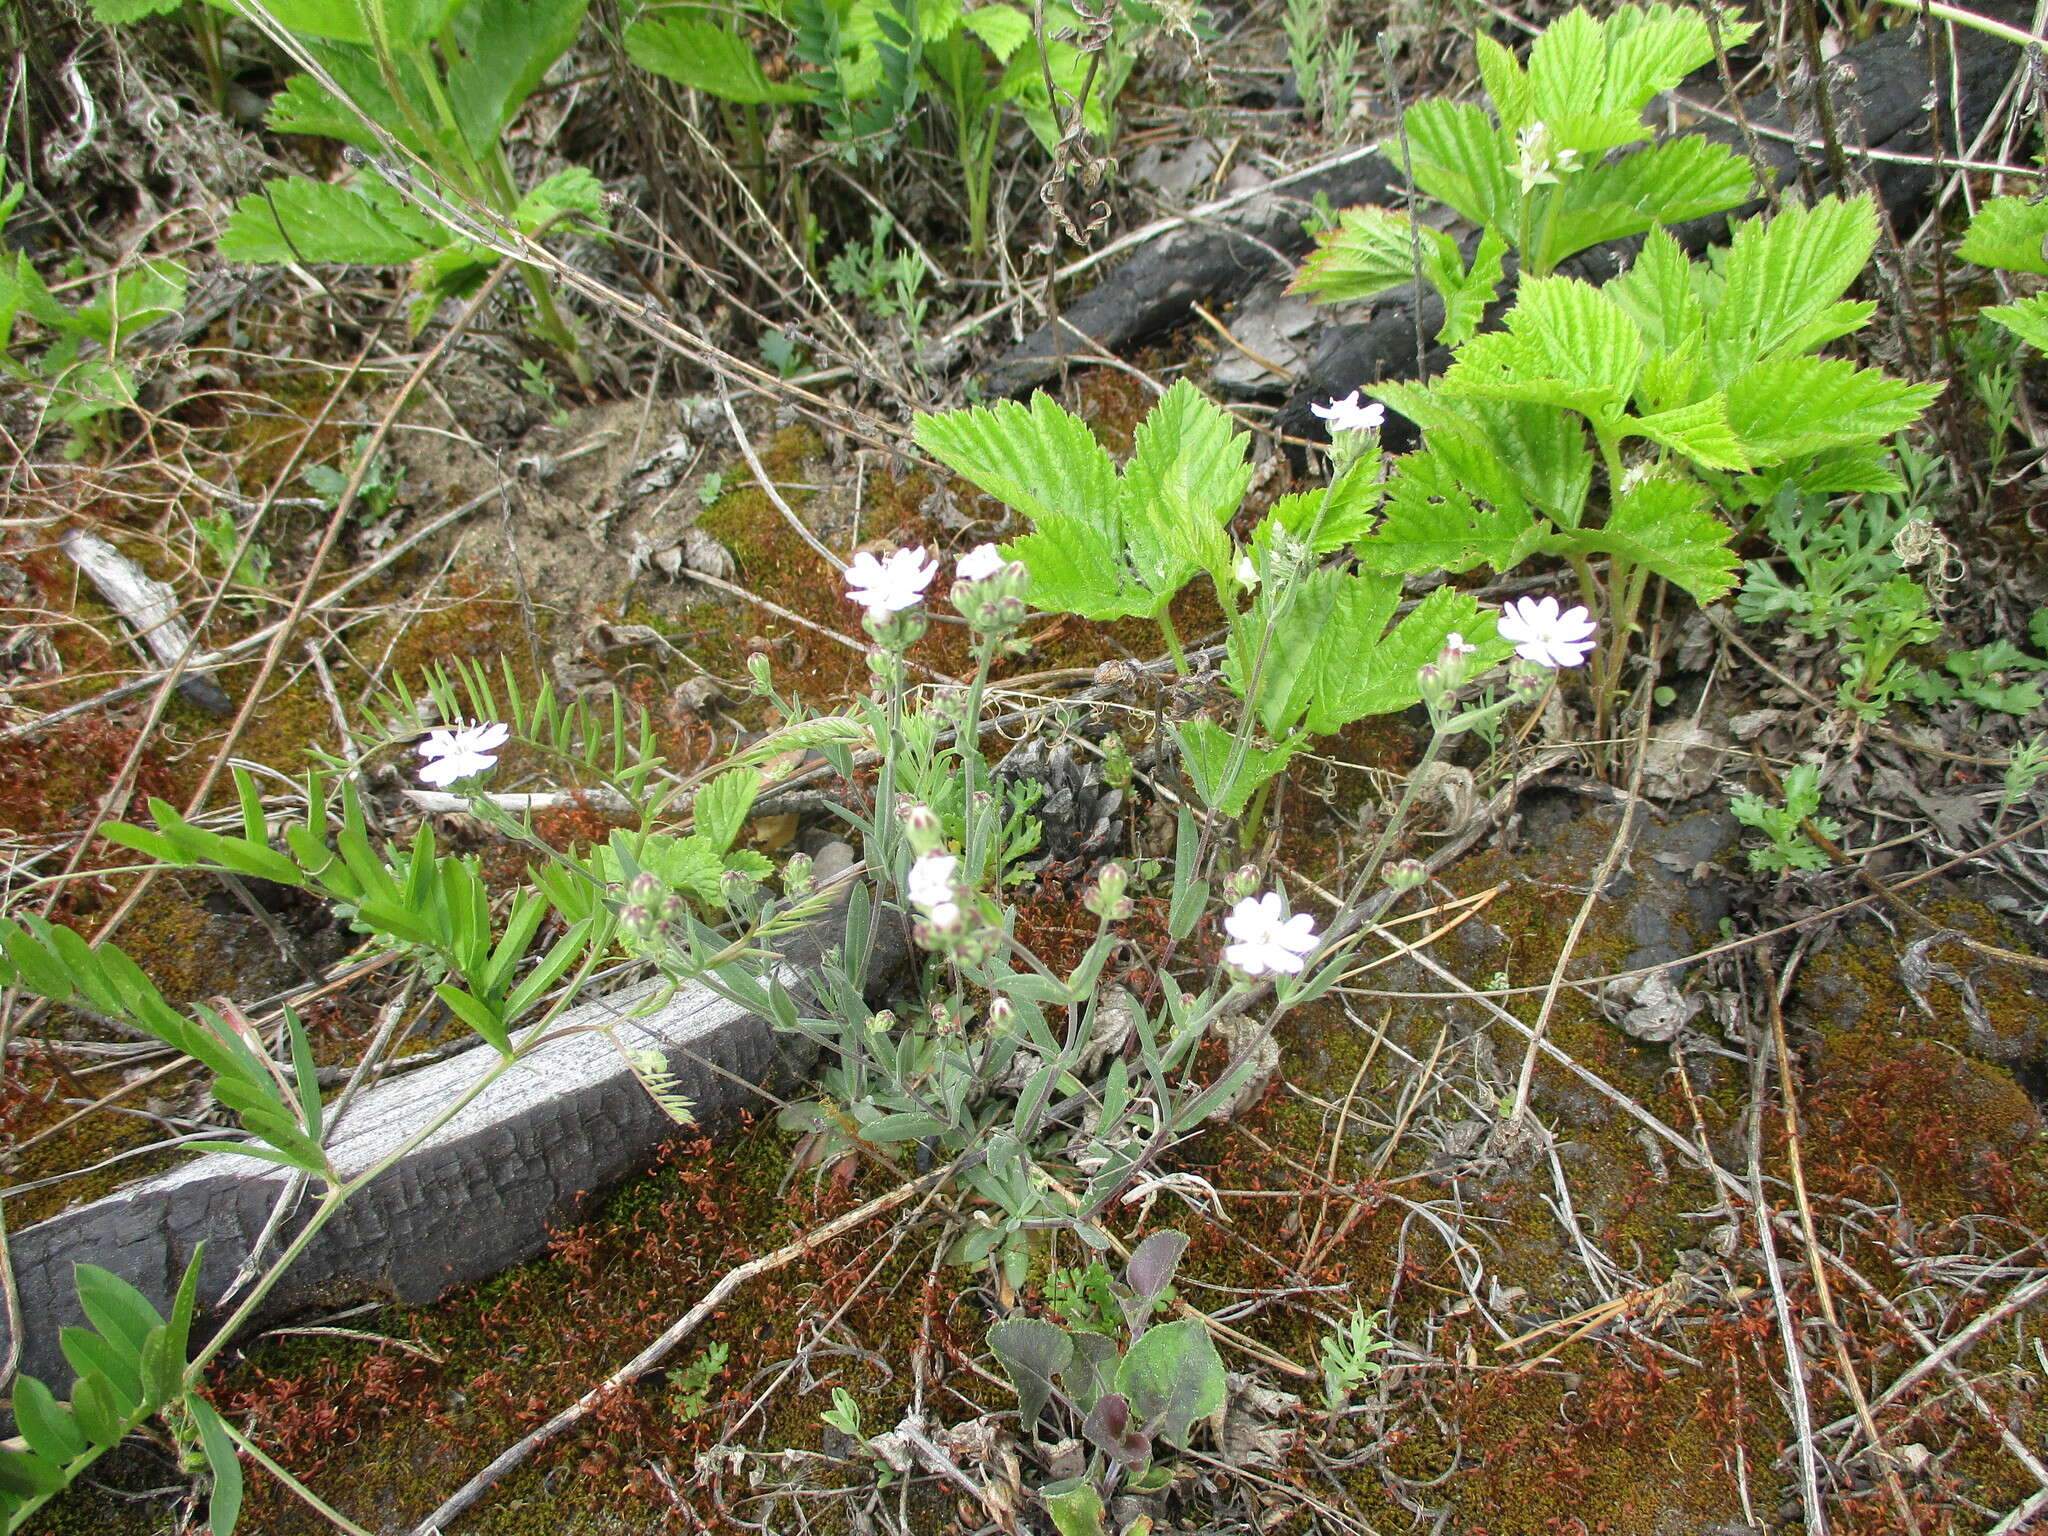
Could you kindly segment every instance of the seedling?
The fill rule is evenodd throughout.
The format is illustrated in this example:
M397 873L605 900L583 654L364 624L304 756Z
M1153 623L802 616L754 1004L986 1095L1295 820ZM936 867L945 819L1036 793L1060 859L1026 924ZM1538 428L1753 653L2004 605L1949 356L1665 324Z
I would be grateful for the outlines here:
M1748 850L1750 866L1759 872L1816 871L1828 868L1829 860L1825 851L1809 836L1803 824L1809 820L1829 841L1839 840L1842 830L1838 820L1820 815L1819 768L1806 762L1789 769L1782 777L1783 804L1774 805L1759 795L1745 794L1731 799L1730 810L1745 825L1767 834L1769 844Z

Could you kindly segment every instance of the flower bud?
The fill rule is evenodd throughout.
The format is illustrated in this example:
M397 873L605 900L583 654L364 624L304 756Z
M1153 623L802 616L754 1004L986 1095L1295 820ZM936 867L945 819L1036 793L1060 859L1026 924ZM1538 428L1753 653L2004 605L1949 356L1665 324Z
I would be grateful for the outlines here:
M1416 676L1418 691L1423 701L1433 709L1441 704L1447 691L1444 671L1436 662L1428 662L1419 667Z
M815 883L813 858L806 853L798 852L791 855L784 865L782 877L785 894L794 899L800 899L812 893Z
M1120 864L1111 861L1100 867L1093 882L1084 891L1080 900L1084 909L1106 921L1117 921L1130 917L1134 907L1125 895L1129 881L1128 871Z
M894 1031L900 1021L892 1010L885 1009L870 1015L866 1022L866 1027L871 1033L884 1034Z
M766 696L773 692L772 670L771 665L766 655L759 652L751 652L746 659L746 666L753 683L754 691L757 695Z
M1428 871L1422 862L1412 857L1391 861L1384 866L1381 872L1382 881L1393 891L1404 892L1422 886L1428 880Z
M990 1001L987 1012L988 1021L991 1028L998 1031L1006 1031L1014 1021L1016 1011L1014 1005L1007 996L998 995Z
M1246 899L1259 889L1261 874L1254 866L1246 865L1224 877L1222 884L1222 899L1233 904Z
M943 826L937 813L928 805L913 801L899 812L906 838L914 854L920 857L940 851L944 844Z
M619 910L619 922L621 930L630 937L643 940L652 936L657 927L656 915L647 907L637 903L629 903Z
M642 871L627 884L625 893L628 901L652 908L668 893L668 886L658 877L650 872Z

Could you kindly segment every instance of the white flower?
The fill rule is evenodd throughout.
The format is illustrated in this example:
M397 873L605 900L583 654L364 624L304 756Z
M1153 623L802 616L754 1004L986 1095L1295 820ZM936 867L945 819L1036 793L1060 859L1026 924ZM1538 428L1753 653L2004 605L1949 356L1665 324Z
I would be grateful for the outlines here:
M995 575L1004 569L1006 563L995 543L983 543L956 560L956 580L970 582L983 580Z
M420 756L428 760L420 770L420 777L427 784L444 787L488 770L495 766L497 754L509 739L509 728L501 723L485 723L479 725L434 731L416 748Z
M1456 662L1477 652L1478 647L1467 643L1460 632L1451 632L1446 636L1440 655L1440 662Z
M1504 605L1496 619L1499 636L1515 646L1517 654L1526 661L1551 669L1575 667L1583 663L1595 646L1596 623L1582 605L1561 611L1556 597L1521 598Z
M1525 195L1539 185L1560 183L1562 176L1580 169L1578 150L1567 148L1553 148L1553 135L1547 124L1539 121L1527 125L1517 135L1519 162L1513 173L1521 184Z
M1240 556L1234 568L1234 573L1240 585L1249 590L1257 587L1259 583L1259 571L1249 554Z
M849 599L865 606L871 615L890 615L917 606L938 569L937 560L928 558L924 548L920 546L892 553L881 561L868 552L858 553L845 573Z
M937 917L938 908L953 906L956 897L955 876L959 862L957 856L941 853L928 853L920 857L912 864L906 883L906 896L915 905L931 913L940 926L948 926L947 922Z
M1349 395L1331 400L1327 405L1311 403L1311 412L1325 422L1333 434L1348 431L1378 431L1384 423L1386 408L1380 403L1365 404L1361 402L1360 391L1354 389Z
M1240 900L1225 918L1225 930L1236 942L1225 946L1224 961L1251 977L1275 972L1298 973L1304 968L1305 958L1317 945L1311 914L1304 913L1286 917L1277 891Z

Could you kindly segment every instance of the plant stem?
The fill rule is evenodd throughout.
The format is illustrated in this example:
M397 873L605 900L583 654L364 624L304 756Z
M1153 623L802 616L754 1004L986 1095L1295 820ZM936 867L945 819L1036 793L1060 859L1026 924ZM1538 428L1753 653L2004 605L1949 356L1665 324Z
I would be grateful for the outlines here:
M1163 607L1157 617L1157 622L1179 675L1187 675L1190 671L1177 630L1168 611Z
M350 1520L321 1499L308 1487L261 1449L256 1443L222 1414L220 1421L225 1431L242 1451L318 1514L349 1536L375 1536L372 1532Z

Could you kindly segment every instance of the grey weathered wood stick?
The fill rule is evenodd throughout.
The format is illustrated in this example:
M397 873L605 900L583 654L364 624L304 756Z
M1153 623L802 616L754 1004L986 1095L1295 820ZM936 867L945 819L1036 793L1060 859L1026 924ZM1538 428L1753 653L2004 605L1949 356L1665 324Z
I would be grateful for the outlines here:
M59 545L127 624L162 669L176 669L181 659L196 652L192 630L179 615L180 603L174 588L153 578L104 539L88 531L74 528L63 534ZM231 713L234 705L222 688L207 675L188 673L180 677L177 690L196 706L216 716Z

